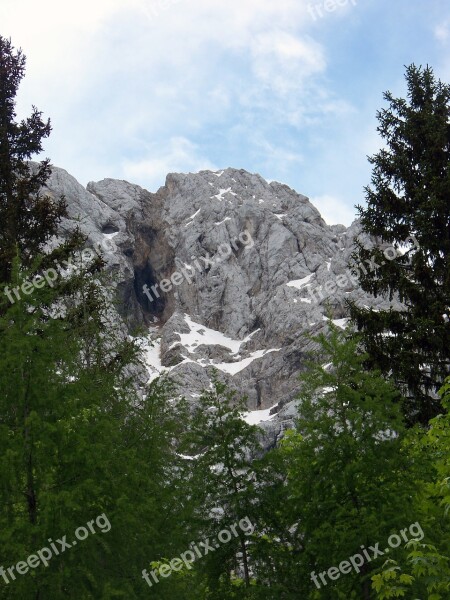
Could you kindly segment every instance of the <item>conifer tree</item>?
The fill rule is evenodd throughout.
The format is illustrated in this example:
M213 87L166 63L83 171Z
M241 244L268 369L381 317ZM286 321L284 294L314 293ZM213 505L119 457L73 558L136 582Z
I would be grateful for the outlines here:
M43 140L49 136L51 130L50 121L43 120L41 112L34 106L29 117L17 123L15 109L16 97L20 83L24 76L26 59L21 50L15 50L11 41L0 36L0 281L6 282L10 280L12 263L18 247L23 265L29 266L38 253L43 251L45 244L55 233L60 218L65 214L66 208L63 198L53 199L41 192L51 174L50 161L46 159L38 164L32 164L28 162L33 156L41 153Z
M352 259L371 268L358 271L361 288L372 295L399 299L404 309L376 311L353 305L351 309L353 320L362 334L369 357L368 364L392 375L406 397L405 411L410 422L427 423L439 410L438 391L450 369L450 86L438 81L430 67L422 68L411 65L406 72L408 99L396 98L388 91L384 96L390 106L378 112L378 130L386 146L368 161L373 165L372 185L366 188L367 205L358 207L364 232L374 237L377 243L369 250L359 243ZM385 256L382 249L389 245L397 249L398 257Z
M182 464L176 453L176 442L183 419L171 406L171 390L164 382L152 384L143 398L137 391L137 376L145 371L138 358L138 346L116 322L110 308L113 293L103 281L103 260L88 249L81 251L85 240L77 231L56 248L53 239L65 210L64 199L54 200L41 193L50 174L50 163L30 164L28 160L42 149L41 144L51 130L36 108L29 119L15 123L15 96L24 72L25 58L20 50L16 52L9 41L0 37L0 526L0 598L6 600L58 598L147 598L149 590L140 573L150 560L165 551L177 556L187 543L180 539L177 517L184 496ZM104 531L91 531L86 539L73 544L75 531L100 516ZM50 547L54 555L47 565L28 565L27 558L43 547ZM58 556L50 543L67 536L69 547ZM73 266L61 273L55 261L70 257ZM49 266L54 272L51 283L40 275ZM53 250L46 250L51 239Z

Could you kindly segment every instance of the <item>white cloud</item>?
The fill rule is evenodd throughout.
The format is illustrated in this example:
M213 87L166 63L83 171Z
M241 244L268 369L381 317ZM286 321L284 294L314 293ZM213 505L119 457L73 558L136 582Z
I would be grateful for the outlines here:
M311 203L317 208L328 225L341 224L348 226L357 218L356 209L354 209L342 200L331 195L324 195L310 198Z
M126 161L123 166L123 172L125 177L135 183L140 184L150 190L155 190L164 184L165 175L172 172L196 172L202 170L217 170L216 166L212 164L209 160L200 156L198 147L188 140L182 137L178 137L170 139L166 148L161 149L159 146L154 146L149 157L143 159L136 162Z
M438 40L442 42L446 42L449 40L450 36L450 22L445 22L436 26L434 32L435 36Z
M264 176L275 179L281 175L287 175L292 166L298 166L302 164L304 159L302 154L286 147L280 144L271 143L267 140L259 136L255 136L254 145L258 148L261 155L260 159L264 166Z
M259 34L252 43L253 70L258 79L271 86L280 93L284 93L302 86L304 79L311 76L324 71L326 66L323 47L308 37L300 37L284 31L276 30Z
M18 105L20 114L28 113L32 102L51 117L54 129L46 148L54 163L67 168L84 183L107 176L128 178L153 189L163 183L167 172L216 168L208 156L212 147L224 167L229 147L240 156L237 166L250 169L255 161L264 176L278 178L302 163L304 150L301 137L297 145L283 139L283 127L313 127L322 120L350 111L346 103L332 95L322 79L327 67L327 57L323 46L307 34L312 24L306 8L310 0L120 0L82 0L68 5L56 0L1 0L2 35L11 36L14 44L23 48L28 57L28 68Z
M2 24L2 35L12 37L14 45L23 47L28 57L28 74L34 91L42 86L42 97L48 89L48 98L56 94L70 101L69 95L83 98L88 91L94 92L92 86L102 86L104 79L109 76L123 77L115 93L122 96L128 88L124 83L139 77L154 78L154 82L163 83L165 75L170 77L175 71L183 78L183 70L199 78L213 76L216 85L221 74L216 68L219 57L246 62L253 52L257 71L264 79L262 59L266 58L272 66L272 72L285 59L288 70L298 64L306 71L313 70L318 48L312 48L311 43L297 39L294 30L299 30L305 22L305 0L220 0L216 2L209 0L82 0L69 4L56 0L2 0L0 7L0 20Z

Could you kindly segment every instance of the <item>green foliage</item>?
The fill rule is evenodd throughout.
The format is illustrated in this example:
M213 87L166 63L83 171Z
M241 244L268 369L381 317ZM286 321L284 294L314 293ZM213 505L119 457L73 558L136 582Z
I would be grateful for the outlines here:
M42 150L42 141L50 134L50 125L34 107L30 118L17 124L14 100L25 69L25 57L0 35L0 567L8 568L65 535L71 543L76 529L104 514L111 528L97 531L49 561L6 583L0 571L0 600L61 599L250 600L368 600L375 592L380 600L428 594L430 600L449 598L450 428L450 379L442 389L444 413L434 417L427 432L418 427L405 432L399 391L380 374L392 370L396 381L408 394L407 415L410 422L423 421L440 406L429 395L448 373L449 323L441 317L448 312L449 87L435 81L431 69L408 68L409 103L386 94L391 109L379 113L380 131L388 146L373 158L373 189L367 188L368 208L360 209L364 231L396 247L413 233L421 245L361 278L362 288L375 294L398 295L407 307L403 312L375 312L351 307L362 336L350 336L331 326L330 335L317 337L320 352L303 380L296 430L287 432L280 446L262 455L259 429L242 420L248 406L214 376L212 387L204 392L192 414L165 377L148 384L143 395L139 387L143 371L138 344L116 325L110 306L114 293L104 282L103 259L81 260L84 237L77 231L53 250L45 250L65 212L65 203L41 193L51 173L49 160L33 165L26 161ZM427 542L413 541L392 552L386 565L371 563L318 589L310 575L327 569L418 521L426 532ZM189 549L194 541L213 543L209 553L149 588L142 576L143 569L157 569ZM10 303L3 292L19 287L67 256L80 258L78 268ZM380 251L359 248L354 259L379 261ZM226 543L217 537L224 529L234 534Z
M319 335L321 354L305 377L300 399L297 431L285 436L280 451L284 456L288 475L285 504L295 533L292 540L292 576L305 598L322 598L369 598L370 575L377 565L365 563L360 574L348 574L318 590L311 581L310 572L320 573L359 552L362 544L367 548L378 541L383 544L390 535L410 525L417 517L411 498L414 485L410 477L414 467L402 451L401 442L404 430L398 399L398 391L378 373L365 371L364 365L366 358L357 339L347 339L345 333L332 326L329 337Z
M42 151L42 140L48 137L51 131L50 122L42 120L42 114L34 106L31 116L16 123L15 98L25 71L25 58L21 50L15 51L10 41L0 36L0 282L10 281L12 264L18 246L23 264L29 266L38 253L43 251L45 243L56 233L57 225L67 209L63 198L56 200L42 194L42 189L51 174L49 159L42 162L31 166L27 161Z
M185 466L175 451L186 418L183 403L171 403L174 390L166 380L151 383L144 398L138 392L138 379L145 371L138 358L139 346L119 330L109 307L114 295L104 281L102 257L85 260L81 250L85 241L77 229L62 244L46 249L66 209L64 199L54 199L41 192L51 174L49 160L34 165L27 161L42 150L42 142L50 133L50 125L34 107L31 117L17 124L14 101L26 67L23 52L14 50L10 41L0 37L0 452L0 566L8 568L65 535L70 544L77 528L105 513L112 529L91 535L52 560L6 582L0 577L0 598L104 598L143 598L149 595L140 573L153 557L185 547L187 538L177 522L189 514L185 485ZM50 285L30 286L29 282L45 269L60 269L56 263L70 257L78 268L69 268Z
M450 579L449 558L440 555L435 546L412 541L405 546L411 551L408 556L408 562L411 574L403 573L397 562L393 560L389 560L384 564L382 573L372 576L373 586L379 600L387 600L393 598L402 598L413 593L415 597L418 594L426 594L427 600L444 600L449 597L450 587Z
M176 554L187 542L177 524L177 518L183 518L184 486L183 463L176 455L176 441L185 420L182 404L172 407L173 388L165 381L152 382L143 400L135 392L135 375L139 367L137 346L115 330L107 302L87 266L78 281L74 298L66 302L56 289L41 289L4 309L0 322L0 502L0 565L7 567L26 559L29 555L64 535L71 541L77 528L105 513L111 524L111 531L92 535L50 562L47 568L41 566L7 584L0 580L0 598L46 597L59 598L146 598L146 586L140 573L152 557L171 550ZM16 262L11 278L20 285L29 274Z
M440 391L442 399L443 413L439 415L431 421L424 444L432 449L435 460L435 468L438 476L438 480L435 485L434 491L436 495L442 497L441 504L445 510L445 515L449 517L450 505L450 378L449 376Z
M377 296L396 297L405 305L403 310L377 311L352 305L352 318L362 333L365 347L369 355L368 365L380 369L385 374L391 373L406 397L405 412L410 423L426 423L441 410L435 395L450 370L450 321L446 317L450 292L450 239L448 234L450 223L450 206L448 200L450 189L450 87L436 79L431 68L419 68L412 65L406 71L408 99L395 98L389 92L384 95L389 107L378 112L379 130L386 147L369 160L373 166L372 185L366 188L367 207L358 207L364 232L375 237L376 247L366 250L359 241L353 257L356 264L373 265L365 272L359 271L361 289ZM403 252L394 260L385 260L382 249L389 245ZM412 235L414 239L404 243Z
M257 494L257 479L254 460L260 450L256 427L248 425L242 418L242 413L246 411L245 399L236 402L235 392L229 391L225 385L219 381L216 374L213 379L213 389L203 392L193 416L190 433L187 439L187 451L196 458L192 462L193 497L201 530L206 537L216 537L221 530L228 529L247 517L253 523L254 514L253 499ZM206 573L210 587L220 585L220 590L205 596L209 598L227 597L219 594L225 594L224 587L234 589L239 579L243 578L246 586L250 586L249 563L253 536L246 535L241 529L237 528L238 536L233 536L232 540L216 549L214 553L204 558L199 566ZM239 578L233 581L232 573L239 573ZM239 551L241 558L236 558Z
M401 597L411 594L422 595L430 600L444 600L450 596L450 544L449 540L450 526L449 520L450 492L450 378L448 378L440 391L445 412L432 420L428 431L420 436L419 445L421 451L431 458L435 480L431 483L419 481L416 494L423 507L424 517L428 523L429 536L435 542L431 544L412 541L406 544L407 557L403 562L387 561L381 572L373 577L373 586L377 593L379 600Z

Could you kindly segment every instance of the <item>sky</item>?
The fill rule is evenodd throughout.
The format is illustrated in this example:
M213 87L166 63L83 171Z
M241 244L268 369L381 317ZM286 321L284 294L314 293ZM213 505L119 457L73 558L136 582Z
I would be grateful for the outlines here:
M268 180L280 181L309 197L329 224L350 224L356 216L355 205L364 204L364 187L370 183L371 167L366 158L384 145L377 133L376 111L384 107L383 92L405 97L405 65L431 65L438 77L450 84L450 3L446 0L82 0L67 2L58 0L0 0L0 33L27 55L27 71L16 102L19 119L28 115L33 104L51 119L53 130L45 145L45 155L84 184L109 177L131 181L153 192L164 185L166 174L232 167L258 173Z

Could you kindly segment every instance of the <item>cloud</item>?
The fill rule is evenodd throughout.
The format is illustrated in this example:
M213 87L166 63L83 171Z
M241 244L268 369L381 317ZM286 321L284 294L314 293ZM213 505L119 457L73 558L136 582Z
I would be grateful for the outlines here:
M341 224L348 226L357 218L356 209L352 209L347 203L340 199L331 195L323 195L311 198L310 199L311 203L317 208L328 225Z
M342 147L343 131L354 135L352 96L341 83L348 75L335 77L329 70L337 50L330 42L345 36L323 33L327 19L315 24L307 10L310 0L107 0L83 0L67 5L57 0L2 0L0 7L1 35L11 36L14 44L23 48L28 57L27 72L18 100L19 116L28 114L32 103L52 119L53 131L44 148L54 163L71 171L82 183L106 177L125 177L152 189L163 183L167 172L233 166L285 181L303 193L320 194L336 185L337 193L344 197L349 178L340 177L345 168ZM329 170L325 152L337 157L334 170Z
M187 139L181 137L171 138L165 149L155 145L149 152L149 157L134 162L126 160L123 166L123 172L126 178L135 183L141 184L148 189L154 190L164 184L165 175L172 172L196 172L202 170L219 170L210 161L199 154L199 148Z
M293 89L297 89L303 85L306 78L324 71L326 66L323 47L308 37L299 37L285 31L276 30L259 34L252 43L251 49L253 61L253 70L258 80L274 88L279 94L285 94Z
M277 143L272 142L257 133L252 140L252 146L257 148L257 159L262 168L263 175L274 180L286 177L292 168L297 168L304 163L304 159L303 154L296 149L291 148L285 143L281 141Z
M446 42L449 40L450 36L450 22L447 21L436 26L434 32L435 38L442 42Z

